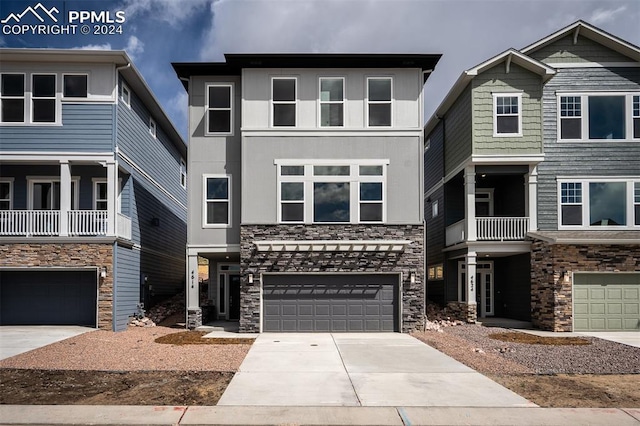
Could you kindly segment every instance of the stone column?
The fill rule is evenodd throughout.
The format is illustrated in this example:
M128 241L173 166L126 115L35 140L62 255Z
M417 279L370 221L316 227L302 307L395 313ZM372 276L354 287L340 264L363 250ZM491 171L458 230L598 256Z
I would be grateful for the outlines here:
M476 174L474 165L470 165L465 168L464 173L465 204L465 241L476 241L476 223L475 200L475 196L476 184L475 180Z
M69 225L68 213L72 208L72 194L71 187L72 183L70 165L68 160L60 160L60 200L59 215L60 213L59 222L59 236L69 236L68 224ZM75 189L79 191L79 188Z

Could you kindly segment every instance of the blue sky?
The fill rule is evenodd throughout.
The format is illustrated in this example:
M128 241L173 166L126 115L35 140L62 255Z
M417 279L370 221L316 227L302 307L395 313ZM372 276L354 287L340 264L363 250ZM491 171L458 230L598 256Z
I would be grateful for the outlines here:
M112 20L118 10L124 12L125 21L122 25L122 34L93 35L71 34L62 35L0 34L0 47L126 49L182 135L187 135L187 96L169 63L187 61L222 61L224 53L442 53L443 57L427 83L425 90L425 113L428 118L463 71L511 47L521 48L579 19L584 20L636 45L640 45L640 1L539 0L214 0L39 0L45 8L56 7L64 17L68 11L110 11ZM35 7L38 0L0 0L0 20L12 13L19 13L29 6Z

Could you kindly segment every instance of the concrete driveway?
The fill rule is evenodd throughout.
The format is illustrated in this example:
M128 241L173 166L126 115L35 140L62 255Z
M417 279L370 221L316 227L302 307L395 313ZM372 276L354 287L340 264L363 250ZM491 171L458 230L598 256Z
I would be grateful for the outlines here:
M0 326L0 360L7 358L45 346L77 335L96 330L93 328L74 326Z
M635 347L640 348L640 332L628 331L624 332L579 332L574 334L594 337L619 343Z
M310 406L437 406L518 407L535 405L477 372L408 335L396 333L346 334L304 334L264 333L259 336L217 405Z

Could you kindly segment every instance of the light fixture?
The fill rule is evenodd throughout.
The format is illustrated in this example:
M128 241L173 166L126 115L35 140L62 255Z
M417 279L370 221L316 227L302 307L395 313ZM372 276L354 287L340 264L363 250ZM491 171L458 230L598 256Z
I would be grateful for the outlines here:
M253 284L254 280L254 277L252 273L248 274L248 282L249 284Z
M106 266L105 266L100 269L100 277L102 278L106 278L107 274L107 270Z
M416 276L415 272L411 272L410 275L410 281L413 285L416 281Z
M565 270L563 271L562 272L562 279L564 284L569 284L570 282L570 272L569 272Z

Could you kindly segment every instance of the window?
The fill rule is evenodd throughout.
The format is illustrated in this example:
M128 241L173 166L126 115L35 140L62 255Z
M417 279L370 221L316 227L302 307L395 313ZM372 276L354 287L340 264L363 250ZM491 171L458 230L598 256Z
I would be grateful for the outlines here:
M187 182L187 177L186 164L184 160L180 160L180 183L183 188L186 188Z
M209 227L213 226L230 225L230 216L231 212L230 205L230 176L205 176L205 202L204 225Z
M272 80L272 123L274 127L294 127L296 123L297 93L297 79L290 77L274 77Z
M389 77L371 77L367 79L367 106L368 126L373 127L390 127L392 122L392 79Z
M424 148L424 152L425 152L430 149L430 138L429 138L425 141Z
M476 190L475 195L475 217L492 217L494 214L494 203L493 199L494 189L492 188L484 188Z
M521 127L521 94L493 94L494 108L494 136L522 136Z
M131 96L129 88L124 83L122 86L121 98L124 104L129 107L131 106Z
M436 264L438 265L433 265L428 268L428 277L427 275L428 280L439 280L443 279L443 265L441 264Z
M291 165L279 165L279 222L316 223L379 223L385 221L385 167L380 164L325 164Z
M86 98L88 90L87 75L63 75L63 97L68 98Z
M156 123L153 118L150 118L149 123L149 132L155 139L157 136L157 128Z
M94 180L94 210L107 210L107 181L103 180Z
M28 186L30 193L28 203L28 208L34 210L60 210L60 184L59 179L47 178L28 178ZM73 178L71 182L71 209L78 209L78 194L76 190L79 184L79 178Z
M438 216L439 214L439 204L438 200L433 200L432 203L431 208L432 206L432 218L434 218Z
M34 74L32 77L32 121L35 123L51 123L56 121L56 75L42 75Z
M628 181L617 179L600 179L596 180L587 180L560 182L560 227L585 227L594 228L607 227L611 228L626 227L632 227L640 225L640 180Z
M0 210L12 210L12 190L13 190L12 186L13 182L10 180L0 180Z
M207 86L207 134L224 134L228 135L232 133L233 124L232 123L232 101L233 97L232 84L212 84Z
M576 141L623 140L640 139L640 96L630 93L594 93L590 94L562 94L558 96L559 126L557 139L567 141Z
M22 74L2 74L0 84L1 108L1 122L6 123L25 123L25 76Z
M319 98L320 106L320 127L340 127L344 125L344 78L320 78L320 94Z

